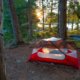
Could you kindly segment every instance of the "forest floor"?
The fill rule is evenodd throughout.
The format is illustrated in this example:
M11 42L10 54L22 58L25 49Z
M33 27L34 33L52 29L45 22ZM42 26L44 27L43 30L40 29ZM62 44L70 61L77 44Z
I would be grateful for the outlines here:
M5 50L6 66L6 70L7 80L80 80L80 70L75 69L69 66L67 66L55 64L54 65L48 64L35 63L27 62L28 58L32 51L32 48L28 46L30 45L20 45L19 47L12 49L7 49Z

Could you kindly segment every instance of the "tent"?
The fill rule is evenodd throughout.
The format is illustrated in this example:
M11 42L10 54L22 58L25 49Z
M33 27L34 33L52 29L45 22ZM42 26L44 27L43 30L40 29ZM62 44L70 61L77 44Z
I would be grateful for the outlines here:
M67 65L72 66L78 69L79 69L80 65L78 55L79 52L75 49L70 47L71 48L65 48L61 46L60 46L62 42L63 44L63 40L61 38L51 37L52 38L43 39L41 40L45 43L51 45L51 48L50 46L46 46L46 45L36 48L37 47L33 48L32 54L29 56L29 61L42 62L55 63Z

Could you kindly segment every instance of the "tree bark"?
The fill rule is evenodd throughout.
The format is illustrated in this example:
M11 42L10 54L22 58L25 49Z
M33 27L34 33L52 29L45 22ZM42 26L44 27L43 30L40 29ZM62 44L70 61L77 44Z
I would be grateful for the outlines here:
M76 24L77 25L76 30L77 28L77 36L79 33L79 17L78 20Z
M13 0L8 0L9 5L11 13L12 21L15 33L17 45L18 44L23 42L22 37L20 30L20 27L18 18L15 7L14 6Z
M28 23L29 31L28 29L29 34L28 32L29 36L28 38L31 39L33 35L33 31L32 24L32 18L31 9L29 9L28 12Z
M3 53L4 55L3 50L3 41L2 28L2 0L0 0L0 80L6 80L5 73L4 58L3 55L4 57Z
M73 29L74 24L74 19L71 24L72 24L72 31L74 28Z
M64 40L66 40L67 36L67 32L66 23L66 16L67 18L66 13L66 8L67 0L59 0L59 5L58 10L59 8L58 12L59 10L59 17L58 15L59 18L58 23L59 21L58 25L59 23L58 29L58 33L59 37L60 37Z
M51 0L51 6L50 10L51 16L50 14L51 20L49 24L49 30L52 31L51 24L52 26L52 20L53 8L53 0Z
M43 19L42 17L43 23L43 31L44 29L44 6L43 1L45 0L42 0L42 9Z
M31 39L33 36L33 28L32 23L33 25L32 18L32 12L31 1L29 0L28 3L29 6L27 7L27 11L28 23L28 39Z

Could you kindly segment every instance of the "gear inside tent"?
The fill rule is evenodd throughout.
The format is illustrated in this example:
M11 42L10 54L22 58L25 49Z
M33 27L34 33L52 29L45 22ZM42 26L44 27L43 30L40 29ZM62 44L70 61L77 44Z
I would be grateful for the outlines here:
M67 65L72 66L79 69L80 65L78 57L78 51L75 49L69 44L67 45L70 46L65 48L61 45L63 42L64 41L60 38L52 37L51 38L43 39L39 42L38 43L37 45L42 45L34 48L33 47L32 53L29 57L29 61L42 62L54 63Z

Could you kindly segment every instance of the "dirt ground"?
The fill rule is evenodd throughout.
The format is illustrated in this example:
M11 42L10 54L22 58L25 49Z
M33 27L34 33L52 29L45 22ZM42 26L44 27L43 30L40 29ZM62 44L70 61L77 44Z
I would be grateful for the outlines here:
M29 47L29 45L22 45L18 47L13 49L6 49L5 51L6 67L6 72L7 80L80 80L80 70L75 69L69 66L60 65L56 64L53 65L51 64L35 63L27 62L29 55L31 54L32 48Z

